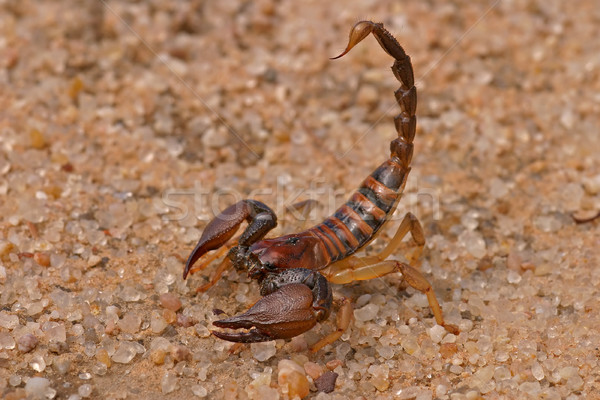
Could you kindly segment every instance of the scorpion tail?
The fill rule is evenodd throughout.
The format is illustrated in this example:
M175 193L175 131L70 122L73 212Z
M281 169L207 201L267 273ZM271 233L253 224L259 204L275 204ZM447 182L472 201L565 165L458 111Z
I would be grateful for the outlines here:
M333 59L339 58L345 55L357 44L372 33L386 53L393 57L395 61L392 67L392 72L401 84L400 88L395 91L395 97L401 109L400 113L394 120L398 138L391 142L390 148L392 157L408 170L412 159L413 149L413 142L416 130L416 117L417 93L414 84L414 73L410 58L395 38L384 28L383 24L370 21L359 21L351 30L347 47L341 54Z

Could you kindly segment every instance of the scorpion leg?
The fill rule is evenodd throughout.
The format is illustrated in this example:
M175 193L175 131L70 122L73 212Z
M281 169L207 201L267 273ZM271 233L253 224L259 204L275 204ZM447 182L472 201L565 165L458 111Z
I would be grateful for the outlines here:
M213 322L216 327L235 329L243 328L251 330L244 332L227 332L213 331L212 334L219 338L234 342L249 343L291 338L309 330L318 322L325 320L329 315L332 302L332 292L329 284L325 278L318 272L303 268L287 269L280 273L269 275L261 281L261 295L265 296L258 301L245 313L229 318Z
M346 259L339 261L334 264L323 273L326 278L332 283L341 284L349 283L354 281L367 280L381 277L394 272L400 272L405 282L410 286L426 295L431 309L437 324L446 328L447 332L458 334L458 329L455 325L445 324L441 308L431 285L421 272L408 264L395 260L389 260L372 262L374 257L359 257L353 256Z
M209 251L217 249L223 246L235 233L244 220L248 221L249 225L240 237L238 243L242 246L248 246L258 240L262 239L268 231L274 228L277 224L277 218L273 211L267 206L261 202L253 200L242 200L224 210L214 219L207 225L199 241L187 260L183 275L184 280L190 272L198 270L198 268L192 268L195 262L201 257Z
M410 233L413 240L416 245L416 248L407 258L411 265L418 262L422 253L425 243L425 236L421 224L415 215L409 212L405 215L398 228L395 234L388 244L380 253L375 256L378 260L382 261L389 257L400 245L406 234Z
M348 328L353 318L353 308L349 299L343 298L339 300L339 308L336 315L336 330L333 332L327 335L311 346L310 351L316 353L325 346L332 343L339 339Z

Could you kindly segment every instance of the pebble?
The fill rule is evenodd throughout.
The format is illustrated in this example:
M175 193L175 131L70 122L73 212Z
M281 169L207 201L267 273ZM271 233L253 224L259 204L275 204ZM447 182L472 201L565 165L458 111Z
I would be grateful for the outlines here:
M124 332L133 334L138 332L142 321L140 316L135 312L127 312L123 317L118 323L118 327Z
M163 376L161 380L161 390L163 394L167 394L175 391L176 390L178 385L179 379L174 371L166 371Z
M536 380L540 381L544 379L545 375L543 368L537 361L532 364L531 371L532 375Z
M93 389L92 385L88 384L83 384L85 385L81 385L78 389L78 395L82 397L83 398L89 398L92 393Z
M178 362L186 360L190 360L192 356L191 352L186 346L180 345L174 345L171 349L171 355L174 361Z
M8 330L13 330L19 323L19 319L17 315L13 315L8 313L5 311L0 311L0 327L5 329Z
M48 379L41 377L31 377L25 385L25 391L30 398L35 399L46 399L49 394L54 390L50 388L50 382Z
M250 347L253 357L257 360L261 362L265 361L269 359L275 355L277 351L275 341L267 341L269 342L256 343L252 343Z
M445 328L437 324L432 327L428 329L428 333L431 339L434 343L440 343L446 334L447 332Z
M134 345L134 343L126 341L120 341L119 346L115 352L111 357L113 361L119 363L126 364L130 363L137 353L137 346Z
M354 310L354 316L356 320L360 322L364 322L369 321L376 317L378 313L380 308L377 304L370 303L359 309Z
M319 365L313 362L305 362L303 366L306 373L308 375L314 380L316 379L323 374L323 368Z
M388 389L390 382L388 378L389 374L389 366L382 364L380 365L371 365L368 369L369 374L371 374L370 382L374 385L376 389L380 391L384 391Z
M279 360L278 367L278 383L283 392L288 394L289 398L298 397L302 399L308 395L310 391L309 383L303 368L292 360Z
M537 398L537 397L541 390L541 386L539 382L537 381L533 381L535 382L525 382L521 383L518 387L519 391L523 392L529 395Z
M163 307L174 312L178 311L181 308L182 304L178 296L177 296L172 293L163 293L160 297L159 299L162 307Z
M317 389L317 391L326 393L330 393L335 390L335 386L338 376L338 374L332 371L327 371L314 380L315 385Z
M167 322L164 318L162 314L162 313L157 310L153 310L151 313L150 320L150 328L153 333L159 334L163 332L169 324Z
M473 231L465 230L460 234L458 238L458 242L474 257L479 259L484 257L487 253L485 240L481 234L477 231Z
M37 346L38 342L38 340L36 336L30 333L28 333L19 337L17 341L17 347L21 352L26 353L31 351Z
M196 396L202 398L206 397L208 395L208 391L204 386L195 384L191 387L192 393Z
M30 366L34 371L39 372L43 372L46 368L46 364L45 360L43 356L39 354L34 354L29 363Z

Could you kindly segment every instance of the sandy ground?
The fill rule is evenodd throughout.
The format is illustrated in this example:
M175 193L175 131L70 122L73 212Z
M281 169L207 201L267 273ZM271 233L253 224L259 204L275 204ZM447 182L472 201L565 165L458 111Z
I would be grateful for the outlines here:
M29 398L176 399L285 399L298 395L319 399L600 399L600 284L598 220L577 225L572 217L592 217L600 207L600 42L598 1L363 1L359 2L225 1L4 1L0 7L0 395L7 399ZM434 287L448 321L460 327L459 335L447 334L434 321L424 296L403 284L399 274L334 288L336 295L353 299L355 320L341 339L313 355L306 348L334 328L335 317L293 340L238 347L210 336L216 308L234 316L259 299L257 284L233 270L206 293L195 294L210 272L182 281L183 263L213 213L242 198L259 198L279 212L281 223L272 235L292 232L320 219L339 206L368 173L388 156L388 142L394 138L393 116L399 111L392 95L398 84L389 70L391 60L370 37L342 60L329 61L344 48L350 27L361 17L383 22L412 56L418 88L418 125L412 174L392 225L365 250L372 255L386 243L402 215L410 210L422 221L428 242L420 266ZM318 200L310 222L299 221L285 206L307 199ZM315 380L327 370L338 375L333 393L318 392Z

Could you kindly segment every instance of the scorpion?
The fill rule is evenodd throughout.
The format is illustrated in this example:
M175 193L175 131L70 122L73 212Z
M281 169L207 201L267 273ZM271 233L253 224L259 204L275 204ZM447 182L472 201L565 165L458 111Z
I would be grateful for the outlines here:
M408 285L425 294L436 322L450 332L458 333L457 327L444 322L442 312L431 285L418 269L413 266L419 259L425 244L424 232L417 218L410 212L405 215L392 239L378 255L358 257L354 254L372 241L394 212L405 186L410 171L416 125L417 94L411 60L397 40L379 23L361 20L352 27L346 49L335 60L343 56L369 35L373 34L385 52L395 60L391 69L401 86L394 93L401 111L394 120L398 137L390 143L390 156L366 178L348 201L322 222L302 232L266 239L265 235L277 225L277 216L268 206L259 201L248 199L239 201L224 210L207 224L196 246L186 262L183 277L203 269L215 259L225 256L208 283L197 290L204 291L214 285L231 265L239 271L247 271L249 278L258 280L261 297L246 313L212 322L216 326L230 331L212 331L213 336L232 342L249 343L292 338L309 330L329 317L333 303L331 284L343 284L380 277L399 271ZM336 323L337 329L324 337L310 348L314 352L337 340L349 326L352 318L352 305L347 299L340 299ZM408 233L412 235L414 249L405 262L389 259ZM248 224L236 243L227 243L245 220ZM213 249L218 251L208 255L200 265L193 266L203 256Z

